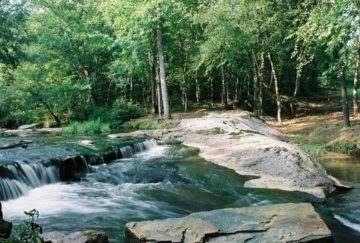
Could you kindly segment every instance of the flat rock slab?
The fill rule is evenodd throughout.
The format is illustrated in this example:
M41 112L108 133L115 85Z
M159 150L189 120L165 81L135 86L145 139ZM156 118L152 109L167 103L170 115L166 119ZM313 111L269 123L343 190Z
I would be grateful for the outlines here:
M99 231L87 230L89 231L76 232L69 235L66 235L62 232L56 232L58 231L51 232L47 232L42 235L43 238L45 243L109 243L109 241L107 235L103 232Z
M279 204L264 206L216 210L191 214L187 217L170 219L138 222L133 222L126 224L125 233L125 242L129 243L152 242L182 242L186 243L205 242L269 242L332 242L331 233L311 204L307 203L293 204Z
M31 124L23 125L18 127L18 130L22 130L33 129L39 126L39 124L33 123L35 124Z

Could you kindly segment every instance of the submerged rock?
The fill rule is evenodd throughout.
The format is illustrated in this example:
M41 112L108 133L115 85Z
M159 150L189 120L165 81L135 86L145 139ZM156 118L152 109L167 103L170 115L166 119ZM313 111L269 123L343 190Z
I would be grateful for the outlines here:
M77 232L67 235L61 232L48 232L43 234L42 236L43 238L45 243L109 243L108 237L107 236L104 232L96 231L88 230L90 231Z
M331 233L311 204L307 203L299 204L281 204L265 206L228 209L223 209L206 212L194 213L186 217L170 219L127 223L125 230L125 242L129 243L152 242L185 242L183 243L204 242L272 242L332 242Z
M19 141L18 141L2 145L1 147L0 145L0 149L9 149L18 147L22 147L24 148L28 146L30 144L34 142L30 140L21 140Z

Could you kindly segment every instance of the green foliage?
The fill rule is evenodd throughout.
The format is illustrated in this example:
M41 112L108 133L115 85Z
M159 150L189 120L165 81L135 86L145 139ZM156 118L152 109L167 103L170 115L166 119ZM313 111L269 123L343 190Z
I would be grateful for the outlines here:
M351 141L338 141L336 142L331 144L327 146L327 150L338 153L349 154L353 153L356 149L356 143L355 143Z
M12 231L12 233L9 239L5 240L4 243L39 243L43 242L43 240L40 236L41 232L41 227L36 224L35 225L35 221L39 216L39 212L34 209L28 212L24 212L25 214L28 218L24 220L20 224L15 226Z
M159 120L154 120L142 119L139 119L130 121L124 123L122 127L126 129L131 129L148 130L165 129L169 129L174 127L176 125L172 122L170 122Z
M67 127L63 128L63 133L66 134L72 134L91 135L96 134L109 133L110 131L110 124L106 123L101 122L98 118L98 120L89 121L85 122L76 122L70 123Z
M141 1L137 0L106 0L102 1L82 0L75 1L41 0L17 1L1 0L0 8L0 126L13 127L26 123L41 123L47 126L58 126L74 121L99 120L116 127L129 120L145 115L147 110L156 111L156 88L159 77L159 51L157 31L161 25L166 71L166 79L171 106L179 111L204 104L211 106L225 95L231 100L236 100L260 116L262 110L269 114L274 114L276 110L274 80L267 55L271 54L277 75L281 97L293 96L296 80L301 84L299 94L304 95L322 86L331 87L339 85L337 75L340 66L346 66L348 70L354 70L358 42L359 8L357 1L347 0L330 1L246 0L193 1L185 0L174 1L160 0ZM261 110L255 99L260 87L253 86L253 81L262 77L262 105Z
M326 153L327 152L326 148L322 145L308 145L304 144L299 147L305 152L312 155L322 155Z

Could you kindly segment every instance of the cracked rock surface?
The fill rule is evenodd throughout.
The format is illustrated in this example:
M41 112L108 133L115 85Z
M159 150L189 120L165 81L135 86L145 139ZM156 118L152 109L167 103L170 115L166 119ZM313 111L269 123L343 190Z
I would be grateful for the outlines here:
M311 204L307 203L302 203L298 204L280 204L264 206L229 209L223 209L206 212L194 213L186 217L170 219L127 223L125 230L125 242L129 243L152 242L184 242L184 243L207 242L269 242L331 242L331 233L320 217L315 211Z

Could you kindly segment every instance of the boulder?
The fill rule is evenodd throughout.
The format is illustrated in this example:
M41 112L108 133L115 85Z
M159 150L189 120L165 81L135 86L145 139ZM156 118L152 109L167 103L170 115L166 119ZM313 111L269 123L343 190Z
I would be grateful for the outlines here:
M9 149L19 147L24 147L24 148L28 146L30 144L34 142L30 140L21 140L19 141L18 141L2 145L1 147L0 145L0 149Z
M264 206L228 209L223 209L206 212L194 213L186 217L170 219L138 222L133 222L126 224L125 233L125 242L129 243L152 242L182 242L186 243L199 242L267 242L332 242L332 238L331 233L311 204L307 203L301 203L299 204L281 204Z
M9 238L10 235L12 230L12 223L8 222L4 220L3 219L2 206L0 202L0 239L5 239Z
M299 191L308 193L314 195L320 200L324 200L328 194L332 193L336 189L334 180L328 176L324 168L312 158L298 147L294 145L286 143L283 135L276 130L269 127L262 121L245 112L233 111L225 112L211 112L206 116L199 118L183 119L178 126L162 136L163 139L176 139L181 141L187 146L196 147L200 149L200 156L213 163L232 169L241 175L246 175L259 177L246 182L244 186L250 188L267 188L284 190L289 191Z
M45 243L109 243L109 241L107 235L103 232L99 231L87 230L89 231L76 232L69 235L67 235L61 232L48 232L43 234L42 236L44 240Z
M23 125L18 127L18 130L24 130L33 129L39 126L39 124L33 123L35 124L31 124Z

